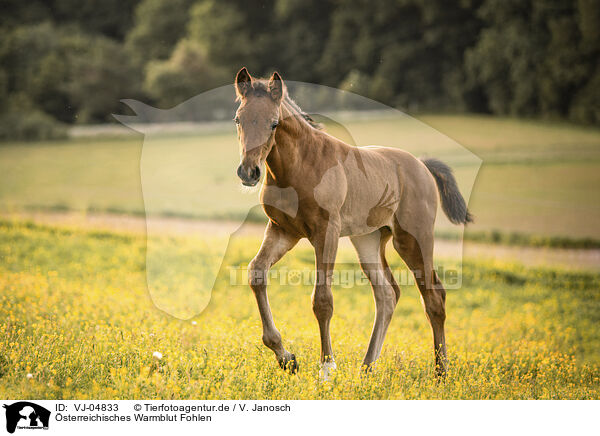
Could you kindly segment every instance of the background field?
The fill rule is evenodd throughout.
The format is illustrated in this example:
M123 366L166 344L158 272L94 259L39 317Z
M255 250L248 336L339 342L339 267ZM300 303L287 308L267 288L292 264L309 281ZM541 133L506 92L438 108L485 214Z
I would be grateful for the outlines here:
M367 377L360 375L359 366L368 341L374 308L370 288L365 285L349 288L334 286L335 311L332 323L332 339L339 368L331 384L318 381L319 331L310 306L311 286L282 286L272 282L269 293L273 311L286 345L299 358L300 372L292 377L280 370L271 352L261 344L260 322L249 287L230 284L227 266L245 265L258 247L259 239L237 239L231 246L208 308L192 321L182 321L163 314L150 302L145 284L144 235L63 229L2 221L0 225L0 318L0 396L4 398L106 398L216 399L231 398L260 399L464 398L477 399L597 399L600 395L600 333L596 327L600 321L600 275L544 269L529 269L505 263L466 262L463 289L449 292L447 329L450 369L446 383L435 383L430 333L415 286L405 286L389 330L383 354L375 371ZM278 268L312 269L313 253L300 248L285 258ZM181 238L173 240L184 250L194 241ZM402 267L397 256L391 256L393 269ZM159 362L151 356L156 350L164 355ZM353 254L344 249L340 254L342 260Z
M505 233L515 231L547 236L587 237L600 238L600 170L600 130L588 127L476 116L423 116L422 121L458 142L484 160L469 204L477 220L466 232L497 230ZM132 133L124 137L109 139L80 139L62 142L10 143L0 145L0 209L6 212L31 209L125 212L144 214L139 169L143 135ZM159 214L213 218L243 218L251 207L257 204L257 194L243 194L234 174L239 158L233 126L228 123L195 136L177 136L159 138L166 152L157 159L156 167L174 179L188 173L182 184L190 186L177 195L165 192L161 203L150 212ZM331 133L354 143L354 137L368 138L368 144L399 146L421 156L426 149L428 154L444 159L454 167L463 192L470 187L464 182L474 169L434 144L424 144L423 130L399 128L393 119L348 120L344 128L334 124L328 128ZM206 197L220 200L216 202L197 201ZM261 211L254 211L253 219L261 219ZM211 185L211 192L201 191L204 185ZM441 216L442 228L451 228Z

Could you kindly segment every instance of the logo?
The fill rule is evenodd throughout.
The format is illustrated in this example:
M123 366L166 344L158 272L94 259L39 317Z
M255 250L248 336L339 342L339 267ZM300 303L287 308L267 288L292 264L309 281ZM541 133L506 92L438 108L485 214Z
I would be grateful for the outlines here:
M43 407L31 402L21 401L23 402L17 402L10 405L2 405L6 410L6 428L9 433L14 433L16 429L41 429L48 430L49 422L51 412Z

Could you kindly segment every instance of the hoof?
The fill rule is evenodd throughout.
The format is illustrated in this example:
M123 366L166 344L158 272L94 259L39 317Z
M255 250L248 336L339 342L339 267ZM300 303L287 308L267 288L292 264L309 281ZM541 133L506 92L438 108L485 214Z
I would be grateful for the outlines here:
M447 373L448 361L446 357L444 356L436 356L435 365L435 374L438 381L444 381L446 377Z
M444 367L442 367L436 366L435 373L438 384L440 382L444 382L446 379L447 373L447 369Z
M321 368L319 372L319 376L320 380L326 382L330 381L332 373L336 370L337 367L335 361L331 360L332 361L326 361L321 364Z
M373 372L375 368L376 362L372 362L370 363L363 363L361 367L361 374L365 376L367 376Z
M286 353L286 355L281 359L279 359L279 364L281 368L285 371L289 372L291 374L296 374L298 370L299 366L297 361L295 355L290 353Z

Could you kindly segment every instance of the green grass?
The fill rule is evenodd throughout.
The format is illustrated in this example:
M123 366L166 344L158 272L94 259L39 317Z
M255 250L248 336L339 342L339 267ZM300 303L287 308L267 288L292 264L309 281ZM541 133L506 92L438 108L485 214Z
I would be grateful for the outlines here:
M537 238L551 237L600 239L600 170L600 130L572 125L477 116L423 116L422 120L433 128L411 120L370 119L344 122L344 126L330 125L329 132L352 143L397 146L419 155L424 153L441 158L454 167L462 190L468 194L470 190L468 181L476 169L465 153L458 153L452 138L483 159L483 164L472 190L470 205L477 221L466 231L534 234ZM198 136L187 135L164 137L144 143L141 134L109 139L83 139L60 142L18 144L8 143L0 145L0 210L9 212L30 209L80 210L143 214L145 210L153 214L208 218L242 219L251 207L257 204L257 194L243 192L235 175L236 166L239 161L237 141L232 126L220 132L213 130ZM438 227L446 233L454 228L442 217ZM140 177L140 158L144 149L144 167Z
M543 236L513 232L487 231L467 231L462 236L463 241L467 241L490 244L497 244L513 246L530 247L561 248L559 249L600 249L600 240L591 238L575 238L556 236ZM448 232L440 231L435 233L436 238L448 240L459 240L460 235L454 232Z
M298 399L426 398L453 399L600 399L600 380L600 275L549 269L528 269L518 265L467 260L463 267L463 288L447 292L447 334L450 368L446 383L435 382L430 333L415 286L405 286L388 333L381 359L372 375L361 377L359 367L370 333L374 308L370 288L364 284L352 287L334 286L335 311L332 323L332 338L338 368L331 383L318 381L319 338L310 303L311 286L286 286L275 282L269 288L271 305L286 346L299 357L300 371L295 377L281 372L271 352L262 345L260 322L254 299L247 285L230 285L227 266L246 265L261 243L255 239L238 239L229 246L226 261L206 310L194 318L195 324L168 316L153 305L145 285L145 239L140 235L60 228L5 221L0 223L0 394L3 398L93 398ZM301 247L286 256L278 267L298 270L313 269L313 253ZM186 252L193 240L167 237L168 242ZM355 254L342 250L339 260L351 260ZM389 256L394 269L402 267L397 256ZM152 358L154 350L164 354L160 362Z

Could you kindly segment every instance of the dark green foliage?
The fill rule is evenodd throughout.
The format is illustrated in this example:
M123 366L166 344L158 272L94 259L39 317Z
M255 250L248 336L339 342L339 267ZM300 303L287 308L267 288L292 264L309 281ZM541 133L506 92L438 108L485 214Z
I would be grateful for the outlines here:
M286 79L319 83L341 88L411 111L467 111L519 116L539 116L595 124L600 123L600 3L595 0L466 0L451 2L440 0L383 0L375 2L363 0L264 0L250 4L242 0L113 0L81 3L74 0L28 1L5 0L0 18L0 112L5 113L20 109L12 104L25 99L40 120L46 116L67 123L108 121L112 112L119 111L119 99L140 98L162 106L172 106L205 90L230 83L235 72L244 65L256 76L279 70Z
M189 10L194 0L142 0L135 11L134 24L127 35L126 42L126 47L135 62L142 66L153 60L159 59L163 60L169 57L178 41L185 35L187 24L189 20Z
M595 123L598 119L598 102L592 97L598 94L598 82L595 78L599 51L597 25L600 19L600 7L597 2L583 1L539 0L487 0L478 12L485 23L476 45L465 52L465 67L472 86L480 87L486 97L488 109L491 113L517 115L542 115L550 117L569 117L577 121ZM590 24L595 18L596 26Z
M224 84L232 82L233 75L244 65L255 74L266 74L269 68L275 67L269 62L278 56L276 49L277 36L273 31L275 11L273 1L267 1L249 6L247 2L242 0L204 0L198 2L192 7L189 25L189 37L205 47L208 59L218 67L224 67L227 75L222 78Z
M136 85L134 68L128 63L128 58L122 45L113 40L100 35L90 35L81 31L76 27L57 27L49 22L35 25L21 26L10 32L0 45L0 63L10 66L4 72L5 92L11 98L8 105L0 109L2 113L19 111L24 107L20 102L26 100L31 107L50 115L62 122L91 122L108 121L111 112L119 110L119 99L134 95Z
M140 0L113 0L91 1L69 0L2 0L2 12L0 16L0 28L14 28L26 24L34 24L50 20L58 25L77 25L88 32L101 35L120 40L130 31L133 20L133 12Z
M185 39L180 41L168 60L150 62L147 67L144 88L148 95L155 99L161 107L172 107L202 92L224 84L221 81L224 76L221 69L209 62L203 46L197 42Z
M75 120L79 122L105 122L111 119L110 114L119 111L119 100L136 96L139 84L135 76L139 73L129 61L129 57L123 47L112 40L99 36L89 36L82 34L66 35L61 42L65 53L63 58L68 66L67 82L60 85L65 91L68 96L69 104L75 108Z
M14 110L10 112L0 115L0 140L6 140L11 139L24 141L60 139L66 137L66 126L40 110L35 109L31 109L27 111Z
M502 232L497 230L491 231L474 231L466 230L461 238L465 241L470 241L491 244L497 244L515 246L521 246L572 249L600 249L600 240L591 238L576 238L561 236L547 236L527 234L515 232ZM460 238L460 234L453 232L436 232L436 237L441 239L456 240Z

